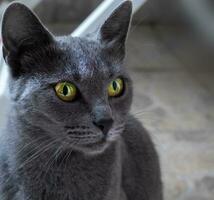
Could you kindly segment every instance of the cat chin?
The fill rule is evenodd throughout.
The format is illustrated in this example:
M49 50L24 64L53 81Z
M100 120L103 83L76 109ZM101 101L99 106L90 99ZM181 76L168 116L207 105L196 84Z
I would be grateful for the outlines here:
M77 151L87 155L97 155L101 154L108 148L109 144L103 144L101 145L94 145L89 147L87 146L77 146L73 147L74 151Z
M76 145L72 145L69 147L73 149L73 151L80 152L87 155L97 155L101 154L113 144L117 142L119 138L119 135L114 136L108 137L106 139L96 143L92 144L87 144L82 145L80 144Z

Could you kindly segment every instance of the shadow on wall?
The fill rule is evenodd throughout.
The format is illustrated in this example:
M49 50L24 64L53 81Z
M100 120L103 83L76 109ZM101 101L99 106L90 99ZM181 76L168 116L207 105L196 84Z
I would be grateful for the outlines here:
M41 4L35 9L36 13L40 16L41 20L45 22L50 24L55 23L79 23L83 21L102 1L103 0L89 0L91 1L85 0L43 0Z
M194 15L194 12L199 13L203 13L200 11L194 10L194 5L195 7L197 1L193 0L182 0L178 1L166 0L148 0L146 4L140 9L133 19L133 24L137 25L141 24L164 25L171 25L182 26L191 31L199 35L199 39L211 39L209 38L204 38L210 36L204 32L206 28L200 27L198 23L202 19L197 19L197 16ZM40 16L42 21L46 23L49 26L51 26L50 29L59 34L68 33L72 32L103 0L92 0L88 1L84 0L43 0L41 4L35 9L36 13ZM214 2L211 0L204 0L202 4L206 6L209 9L214 7ZM211 24L213 20L207 20L207 27ZM202 38L201 34L206 34ZM210 32L208 28L207 32ZM214 43L214 37L212 42ZM206 7L205 12L206 14ZM214 33L214 27L213 30ZM207 42L210 43L210 41Z
M41 18L41 20L47 23L57 23L61 22L66 23L73 23L78 23L82 21L85 17L89 15L91 11L99 5L103 0L92 0L88 1L84 0L43 0L41 4L37 7L36 11ZM148 0L144 7L139 11L137 15L138 17L134 18L134 22L138 22L151 23L151 22L156 23L179 23L185 20L182 20L182 11L179 1L163 0Z

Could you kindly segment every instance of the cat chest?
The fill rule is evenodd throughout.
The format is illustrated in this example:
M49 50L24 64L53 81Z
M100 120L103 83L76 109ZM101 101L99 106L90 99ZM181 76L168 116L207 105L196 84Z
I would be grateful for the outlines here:
M107 200L109 199L114 200L114 197L118 196L118 193L120 189L120 173L117 172L118 169L115 169L111 167L107 168L99 168L81 167L63 166L59 168L55 168L53 165L52 168L44 170L32 169L25 174L24 184L25 192L28 196L30 195L32 200L36 199L49 200L87 200Z

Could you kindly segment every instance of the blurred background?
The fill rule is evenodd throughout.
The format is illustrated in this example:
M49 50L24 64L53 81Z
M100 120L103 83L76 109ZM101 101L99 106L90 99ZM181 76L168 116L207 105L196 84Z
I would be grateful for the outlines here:
M146 0L134 15L132 27L130 31L127 48L127 52L126 66L130 72L134 83L134 101L132 109L132 113L143 122L144 126L150 131L159 153L161 161L166 200L213 200L214 196L214 0ZM51 31L53 31L56 35L69 34L99 5L104 1L100 0L38 0L34 1L28 0L27 2L34 10ZM4 95L0 97L0 128L4 125L7 109L6 98ZM0 12L2 13L5 8L8 1L1 1Z

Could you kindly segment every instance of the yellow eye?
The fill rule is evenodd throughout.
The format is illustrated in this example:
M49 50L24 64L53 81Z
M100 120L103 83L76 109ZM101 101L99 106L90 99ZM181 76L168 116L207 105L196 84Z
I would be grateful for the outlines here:
M75 85L71 83L65 82L61 82L63 83L59 83L55 86L55 90L57 95L61 100L65 101L69 101L69 102L74 100L77 94L77 89Z
M108 87L108 95L111 97L116 97L120 95L121 95L121 94L123 91L124 87L124 83L122 79L120 78L118 78L112 81L111 82Z

